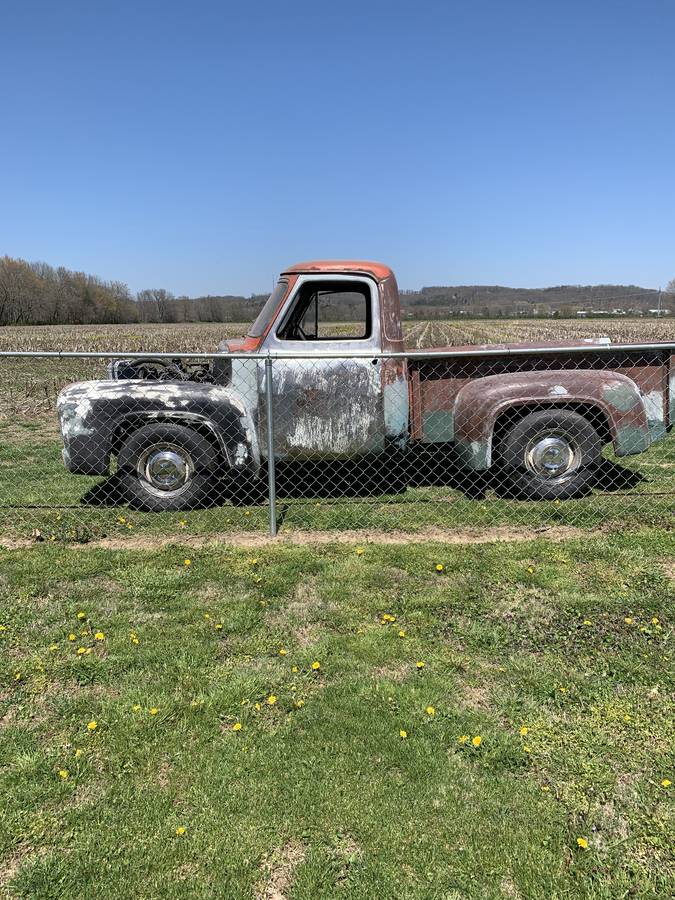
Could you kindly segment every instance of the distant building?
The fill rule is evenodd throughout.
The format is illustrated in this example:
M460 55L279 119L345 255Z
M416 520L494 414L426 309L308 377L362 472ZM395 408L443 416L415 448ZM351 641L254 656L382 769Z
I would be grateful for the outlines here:
M647 311L649 315L657 316L661 316L670 315L670 309L648 309Z

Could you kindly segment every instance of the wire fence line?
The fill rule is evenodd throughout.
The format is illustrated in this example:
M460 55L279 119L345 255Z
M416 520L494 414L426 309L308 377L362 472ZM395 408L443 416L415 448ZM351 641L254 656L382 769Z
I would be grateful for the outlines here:
M491 347L457 351L263 353L140 353L5 351L0 354L0 499L5 533L55 540L85 540L114 533L231 532L246 530L373 528L414 532L428 524L453 529L472 527L672 523L675 506L675 343L614 345L594 342L572 347Z

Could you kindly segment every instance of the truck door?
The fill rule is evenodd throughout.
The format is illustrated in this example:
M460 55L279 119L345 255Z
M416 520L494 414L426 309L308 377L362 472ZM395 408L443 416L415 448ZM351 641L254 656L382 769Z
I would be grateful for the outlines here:
M278 354L302 354L305 358L275 359L273 365L273 401L275 452L280 458L346 458L379 451L384 447L384 431L381 374L381 360L375 357L349 358L353 352L380 352L380 332L377 288L374 282L364 277L344 275L316 276L306 275L300 277L267 337L263 349ZM265 426L264 403L265 377L261 367L261 435ZM345 353L344 357L333 359L321 358L321 352Z

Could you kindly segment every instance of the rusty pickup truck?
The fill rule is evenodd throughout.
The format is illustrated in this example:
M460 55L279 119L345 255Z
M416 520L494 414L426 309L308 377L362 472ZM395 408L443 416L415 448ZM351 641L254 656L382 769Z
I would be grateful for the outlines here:
M133 507L154 511L187 509L208 504L216 480L251 484L264 477L271 447L275 462L339 464L349 459L370 460L380 474L416 453L452 455L460 472L497 472L514 496L530 499L565 499L587 493L595 484L605 446L618 457L641 453L664 436L675 418L675 344L611 345L607 340L535 345L498 345L438 348L406 356L395 275L386 265L362 261L314 261L287 268L245 338L221 343L217 356L191 362L180 359L116 359L109 365L109 379L72 384L60 393L58 407L65 465L73 473L92 475L115 473L126 501Z

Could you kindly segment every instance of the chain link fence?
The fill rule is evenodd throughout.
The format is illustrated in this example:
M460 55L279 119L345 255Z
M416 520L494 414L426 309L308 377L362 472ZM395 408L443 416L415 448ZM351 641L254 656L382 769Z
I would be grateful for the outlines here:
M451 530L521 526L672 524L675 494L675 442L669 426L675 418L675 344L588 345L569 348L541 347L522 351L499 347L452 353L418 352L340 356L336 353L195 355L7 352L0 357L0 500L4 535L49 540L82 540L124 534L221 533L286 529L364 529L414 532L429 525Z

